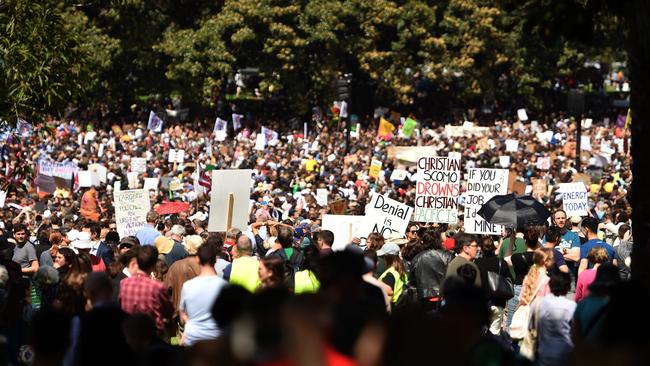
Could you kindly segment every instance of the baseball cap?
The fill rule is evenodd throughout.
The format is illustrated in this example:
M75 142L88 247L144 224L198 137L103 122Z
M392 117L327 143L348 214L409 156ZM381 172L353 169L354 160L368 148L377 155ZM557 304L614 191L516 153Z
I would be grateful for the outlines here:
M392 255L399 255L400 251L400 249L398 245L393 243L387 243L382 246L380 250L377 251L377 256Z

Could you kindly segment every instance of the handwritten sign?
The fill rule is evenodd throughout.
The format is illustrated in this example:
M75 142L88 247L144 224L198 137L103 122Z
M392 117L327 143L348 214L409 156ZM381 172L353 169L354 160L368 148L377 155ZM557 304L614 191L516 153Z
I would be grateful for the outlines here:
M316 198L317 204L322 207L326 207L328 203L328 190L319 188L319 189L315 190L317 191Z
M145 226L146 222L146 216L150 209L149 193L145 190L142 189L138 190L129 190L115 191L113 194L114 198L115 216L117 230L121 237L135 235L139 229Z
M497 235L501 233L502 228L500 225L490 224L481 217L476 214L484 204L495 195L507 195L509 170L505 169L468 169L467 180L467 189L465 197L465 229L467 233Z
M551 161L550 157L539 157L536 162L536 168L539 170L549 170L551 165Z
M366 207L366 216L365 225L369 226L368 232L377 232L381 234L386 238L394 233L404 235L413 212L413 208L380 194L375 194L372 198L370 202Z
M134 157L132 158L131 159L131 172L141 173L145 173L146 171L146 159L144 158L138 158Z
M460 193L460 160L443 157L421 157L418 161L417 165L418 173L418 179L416 183L416 189L415 212L414 220L420 222L456 223L458 220L457 200Z
M588 213L588 193L585 185L580 182L575 183L561 183L558 192L562 193L563 209L565 210L568 217L576 215L577 216L586 216Z
M168 158L168 162L170 163L174 163L183 164L185 155L185 151L183 150L170 149Z
M519 147L519 141L517 140L509 139L505 141L506 148L506 152L517 152L517 151Z

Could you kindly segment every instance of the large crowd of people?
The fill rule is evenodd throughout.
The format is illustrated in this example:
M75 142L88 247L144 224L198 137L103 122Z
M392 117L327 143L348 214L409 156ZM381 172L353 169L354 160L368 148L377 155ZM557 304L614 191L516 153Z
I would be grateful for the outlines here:
M631 180L628 130L619 122L583 120L583 141L576 141L576 123L558 114L535 121L496 121L481 132L451 136L446 126L422 121L410 137L398 131L378 137L378 119L364 121L346 143L344 124L332 119L309 124L309 129L292 130L278 121L244 121L241 129L228 128L228 137L216 138L208 122L170 123L160 132L148 130L145 122L113 124L51 119L3 137L0 179L9 183L0 214L0 332L4 335L3 348L7 363L42 365L177 365L230 364L297 365L516 364L565 365L600 359L603 344L614 345L611 333L622 329L619 319L631 320L623 311L629 284L632 246L631 209L626 199ZM464 232L461 198L458 224L410 222L404 235L369 234L367 238L354 238L341 250L332 250L336 235L323 227L322 215L342 210L316 200L316 189L327 189L329 202L344 202L343 213L362 216L372 194L380 193L413 207L415 199L415 165L396 157L390 149L396 146L433 146L439 156L460 152L463 168L507 168L525 194L534 194L552 213L547 223L503 231L502 236L479 236ZM213 169L253 169L249 224L219 232L207 231L210 210L209 173ZM150 190L151 208L144 226L133 236L119 237L112 192L142 187L145 177L179 181L179 189L164 184ZM39 161L74 164L81 172L99 164L107 170L106 180L87 188L76 182L47 191L38 185ZM566 215L557 188L560 183L584 181L590 194L587 216ZM173 214L157 213L168 201L189 202L187 209ZM129 177L131 158L146 158L145 172ZM260 149L255 145L262 126L278 132ZM12 174L27 165L36 168L32 180L17 181ZM185 151L184 162L167 162L170 149ZM377 178L367 174L373 159L383 163ZM634 365L636 352L610 351ZM397 168L411 173L399 181L389 178ZM507 291L495 291L494 281L512 284ZM576 144L581 144L581 170L576 169ZM515 151L506 146L506 139L519 141ZM548 167L538 164L539 158L551 161Z

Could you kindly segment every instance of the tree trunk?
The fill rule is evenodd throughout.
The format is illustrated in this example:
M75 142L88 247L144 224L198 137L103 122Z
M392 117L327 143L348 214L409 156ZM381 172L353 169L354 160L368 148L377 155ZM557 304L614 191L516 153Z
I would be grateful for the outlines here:
M631 87L632 139L631 146L633 179L632 183L630 200L633 210L632 215L634 243L632 257L632 277L650 289L650 191L646 191L650 188L650 70L650 23L650 3L646 0L634 0L630 5L625 18L629 26L628 48L630 71Z

